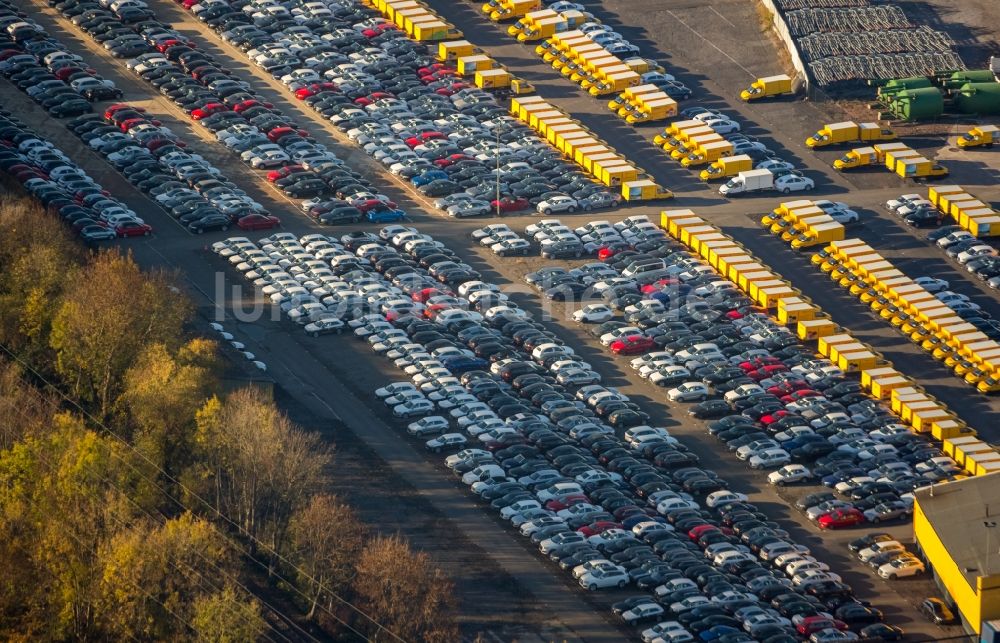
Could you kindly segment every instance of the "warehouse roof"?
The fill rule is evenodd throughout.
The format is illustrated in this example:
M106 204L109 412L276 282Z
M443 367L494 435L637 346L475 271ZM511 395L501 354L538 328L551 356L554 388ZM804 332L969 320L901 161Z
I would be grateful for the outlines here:
M1000 573L1000 473L981 476L976 476L942 485L935 485L916 490L914 494L921 508L940 540L972 586L976 587L976 577Z

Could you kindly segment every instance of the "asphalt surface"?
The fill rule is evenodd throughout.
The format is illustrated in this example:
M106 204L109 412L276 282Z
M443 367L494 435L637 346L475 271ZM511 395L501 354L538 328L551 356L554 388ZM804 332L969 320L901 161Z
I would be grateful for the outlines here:
M502 522L477 507L466 490L415 442L406 439L369 392L400 375L348 337L306 338L295 324L270 319L241 323L233 321L235 304L251 310L256 299L229 269L205 248L226 233L191 235L135 190L108 165L6 83L8 107L54 142L156 228L156 236L123 242L145 266L172 266L185 274L206 317L225 310L227 327L267 364L293 412L337 441L346 479L335 483L360 506L364 517L388 530L400 530L426 551L455 579L465 639L481 631L494 640L620 640L625 632L609 620L606 605L620 594L587 594L506 531ZM838 114L828 106L794 100L758 105L733 104L732 96L754 76L777 72L781 64L757 23L752 4L734 0L704 4L667 1L652 7L635 0L608 0L598 14L610 24L643 25L619 30L696 90L694 102L733 109L750 129L817 180L818 189L808 197L841 199L862 212L865 224L856 232L909 274L940 274L992 312L1000 313L994 293L962 271L919 236L890 219L880 204L904 192L923 191L882 173L840 175L828 166L839 153L807 151L803 139ZM861 339L873 345L988 438L999 430L997 399L981 397L809 265L808 260L761 230L756 220L782 199L763 197L727 202L648 142L660 127L633 128L610 114L602 101L584 94L487 21L472 4L436 2L434 7L464 30L468 38L537 86L539 93L579 119L679 195L671 202L567 218L577 225L591 219L617 220L641 212L655 217L662 208L692 208L735 237ZM857 532L819 533L778 494L704 433L702 423L690 420L683 405L665 405L662 393L639 379L567 319L566 310L558 306L549 311L557 332L612 383L643 403L655 418L794 534L914 638L929 639L955 634L925 624L912 606L935 590L927 579L883 584L868 570L855 565L843 545ZM469 243L468 232L486 222L449 220L427 207L426 200L387 174L332 126L286 94L283 86L248 64L243 56L179 7L164 0L149 2L159 18L198 40L199 44L360 171L408 211L416 225L448 244L530 310L542 314L537 296L523 286L522 275L546 263L535 257L501 260ZM125 91L125 101L144 106L284 222L286 231L341 233L341 229L319 228L211 136L56 13L36 1L35 19ZM987 200L1000 196L985 162L961 161L951 178ZM504 218L516 230L533 221L533 216ZM945 139L920 141L928 149L948 150ZM908 524L890 529L903 539L912 539ZM783 492L796 497L809 490Z

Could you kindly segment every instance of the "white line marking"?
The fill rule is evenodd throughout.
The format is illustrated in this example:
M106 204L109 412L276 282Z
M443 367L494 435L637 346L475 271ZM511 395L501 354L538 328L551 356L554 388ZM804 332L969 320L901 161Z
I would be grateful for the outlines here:
M675 20L700 38L706 43L721 54L735 65L747 73L751 78L756 78L756 75L737 61L731 56L722 50L710 40L704 36L685 22L671 10L667 10L667 13L671 15Z

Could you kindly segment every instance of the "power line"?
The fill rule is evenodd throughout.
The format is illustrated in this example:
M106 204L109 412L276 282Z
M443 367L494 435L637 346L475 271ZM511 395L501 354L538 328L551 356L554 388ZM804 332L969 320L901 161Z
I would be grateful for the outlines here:
M0 343L0 349L25 368L47 387L55 391L57 395L91 421L117 440L130 451L163 475L165 479L174 484L200 503L218 518L227 523L260 548L304 577L317 585L319 589L360 615L377 627L377 632L384 632L401 643L406 641L345 598L335 593L322 583L296 565L227 516L218 508L182 483L137 449L121 436L67 395L38 371L29 363L9 349L5 344ZM306 600L311 600L290 580L284 577L246 550L247 556L259 566L288 585L290 589ZM188 509L183 503L146 476L142 471L112 451L113 456L118 458L127 466L149 483L160 489L161 492L181 509ZM324 605L318 605L326 614L358 636L367 641L372 640L335 614Z

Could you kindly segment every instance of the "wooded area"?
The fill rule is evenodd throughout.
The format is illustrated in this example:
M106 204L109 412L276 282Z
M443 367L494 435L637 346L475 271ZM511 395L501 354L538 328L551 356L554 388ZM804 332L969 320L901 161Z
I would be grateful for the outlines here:
M86 252L55 219L26 197L0 195L0 481L0 638L7 640L188 640L211 641L358 639L442 642L458 640L451 583L422 553L412 551L404 540L361 523L351 507L323 490L333 470L331 445L295 425L269 400L251 388L222 396L217 385L224 366L215 343L192 333L192 306L176 283L176 274L142 271L130 257L116 251Z

